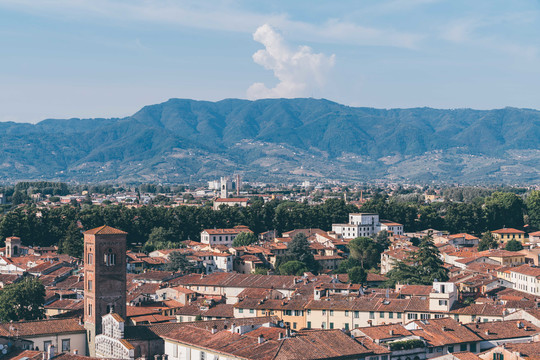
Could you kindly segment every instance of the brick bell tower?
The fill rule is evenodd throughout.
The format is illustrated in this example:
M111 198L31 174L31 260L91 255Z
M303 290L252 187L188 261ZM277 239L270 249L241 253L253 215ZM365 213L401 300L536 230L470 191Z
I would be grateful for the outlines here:
M126 315L126 239L127 233L123 231L107 226L97 228L84 232L84 322L87 333L87 351L90 356L95 356L95 336L101 333L101 323L103 315L114 312L125 319Z

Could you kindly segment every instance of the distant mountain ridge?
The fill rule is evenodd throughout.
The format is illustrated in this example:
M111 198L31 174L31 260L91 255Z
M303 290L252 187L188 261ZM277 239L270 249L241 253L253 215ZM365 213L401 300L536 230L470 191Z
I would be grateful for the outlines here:
M537 182L540 178L540 110L509 108L493 110L478 110L466 109L444 110L428 108L394 109L355 108L322 99L267 99L254 101L231 99L214 102L179 99L171 99L163 103L146 106L132 116L119 119L94 119L44 120L35 125L8 122L0 123L0 181L43 179L90 182L108 181L173 182L214 178L227 173L239 172L248 180L279 181L310 179L326 179L366 181L378 179L401 182L518 183Z

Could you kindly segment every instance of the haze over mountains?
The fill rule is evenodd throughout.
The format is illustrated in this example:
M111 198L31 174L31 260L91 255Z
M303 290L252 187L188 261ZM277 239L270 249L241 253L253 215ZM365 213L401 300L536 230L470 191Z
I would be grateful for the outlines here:
M132 116L120 119L91 119L45 120L37 124L0 123L0 181L40 179L92 182L106 181L173 182L215 178L233 172L241 173L245 179L271 182L306 179L373 180L380 179L399 182L530 183L540 180L540 110L508 108L484 111L467 109L441 110L428 108L396 109L353 108L322 99L270 99L254 101L231 99L214 102L173 99L161 104L146 106Z

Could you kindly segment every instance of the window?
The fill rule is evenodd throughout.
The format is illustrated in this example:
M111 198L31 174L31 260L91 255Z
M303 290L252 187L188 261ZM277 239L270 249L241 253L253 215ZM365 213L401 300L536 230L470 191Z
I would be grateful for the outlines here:
M359 311L354 311L354 318L359 318Z
M467 351L467 344L461 344L460 347L460 351Z
M92 304L88 304L88 315L91 316L92 314Z
M385 317L385 313L381 311L380 314L380 318L384 318Z
M249 309L249 313L252 314L254 313L254 309Z
M112 304L108 304L106 309L107 313L113 313L114 311L114 304L110 305Z
M504 360L504 355L501 353L493 353L493 360Z
M330 329L334 329L334 323L332 322L330 322Z
M345 316L349 316L349 311L345 311Z
M307 311L308 316L309 315L311 314L311 310L309 308Z
M421 314L421 319L424 320L428 319L430 318L430 314Z
M297 329L297 323L295 322L293 322L293 329Z
M401 319L402 318L402 314L400 313L396 313L397 315L397 319Z
M334 314L334 310L330 310L330 316L333 316Z
M322 310L322 315L326 315L326 310Z
M112 249L109 248L107 252L104 255L104 262L106 266L112 266L116 265L116 254L114 254Z
M307 324L307 328L310 329L311 329L311 321L308 321Z
M70 339L62 339L62 351L65 352L69 352L70 350Z
M454 351L454 346L448 346L448 353L453 353Z
M344 328L345 330L349 330L349 323L344 323Z
M92 263L93 265L93 253L89 253L87 257L87 263L91 265Z
M285 315L290 316L292 315L292 311L290 310L286 310L284 311Z
M375 315L373 311L370 311L369 315L369 319L374 319L375 317Z
M88 290L91 291L92 289L92 280L88 280Z
M408 315L408 319L411 320L417 320L418 318L418 314L414 313L409 313Z
M175 344L173 344L173 357L178 357L178 346Z
M393 314L394 316L393 312L389 312L388 315L389 315L389 319L393 319Z
M245 309L241 308L239 309L239 313L243 313L243 310Z
M327 328L326 327L326 322L322 322L321 327L323 329Z
M201 350L200 356L200 360L206 360L206 353L202 351Z
M447 304L447 300L439 300L439 305L442 306L446 306Z

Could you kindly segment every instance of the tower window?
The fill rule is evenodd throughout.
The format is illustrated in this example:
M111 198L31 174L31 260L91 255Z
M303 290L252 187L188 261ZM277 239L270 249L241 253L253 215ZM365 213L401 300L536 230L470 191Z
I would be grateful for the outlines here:
M94 254L90 253L89 252L88 257L87 263L91 265L92 263L93 265L93 255Z
M104 255L104 264L107 266L112 266L116 265L116 253L115 255L110 248Z

